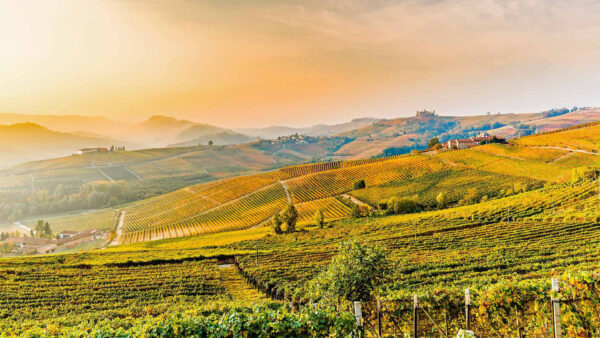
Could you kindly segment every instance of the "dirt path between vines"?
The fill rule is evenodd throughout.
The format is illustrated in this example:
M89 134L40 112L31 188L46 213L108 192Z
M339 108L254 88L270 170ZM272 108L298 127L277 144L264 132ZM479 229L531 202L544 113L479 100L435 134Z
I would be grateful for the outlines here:
M121 211L119 218L118 224L115 230L116 235L114 239L108 244L108 246L112 246L120 244L119 243L119 241L122 235L122 231L125 215L125 211Z
M373 207L351 195L347 194L342 194L341 196L349 199L354 203L360 206L363 206L369 209L373 209L371 208Z
M234 301L244 301L259 302L267 299L263 294L248 284L246 282L235 265L231 264L218 265L222 281L228 294L231 296Z

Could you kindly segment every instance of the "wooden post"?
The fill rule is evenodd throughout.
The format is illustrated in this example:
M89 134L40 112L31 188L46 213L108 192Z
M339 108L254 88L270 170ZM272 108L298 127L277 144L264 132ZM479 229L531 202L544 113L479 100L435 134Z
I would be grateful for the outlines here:
M413 318L413 328L414 336L415 338L418 337L418 298L417 294L414 294L414 299Z
M362 311L361 302L359 301L354 301L354 313L356 320L356 324L357 328L362 336L364 336L362 321Z
M416 221L412 222L414 223L414 243L416 247L417 244L417 226Z
M381 308L381 302L379 298L377 300L377 311L378 329L378 337L381 337L382 335L382 327Z
M553 338L560 338L561 336L560 310L560 299L555 299L553 295L551 301L552 301L553 319ZM558 278L552 278L552 291L557 292L559 291L559 283Z
M465 289L465 316L466 330L470 330L470 313L471 301L471 297L469 289L467 289L469 288Z

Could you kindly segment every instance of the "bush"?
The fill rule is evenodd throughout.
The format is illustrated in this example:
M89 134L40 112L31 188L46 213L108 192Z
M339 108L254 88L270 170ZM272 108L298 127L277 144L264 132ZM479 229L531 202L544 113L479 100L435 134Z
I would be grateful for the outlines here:
M388 214L405 214L410 213L419 212L421 209L420 205L413 199L407 198L403 198L393 197L388 200L387 207Z
M359 181L355 181L353 185L353 190L357 190L366 188L366 184L364 180L357 180Z
M357 301L355 300L367 301L371 299L376 291L383 283L391 270L391 263L388 259L386 250L382 247L378 245L367 246L356 241L340 242L338 254L332 260L326 270L322 272L314 279L310 283L309 288L313 298L319 298L323 296L327 296L337 300L344 299L350 301Z

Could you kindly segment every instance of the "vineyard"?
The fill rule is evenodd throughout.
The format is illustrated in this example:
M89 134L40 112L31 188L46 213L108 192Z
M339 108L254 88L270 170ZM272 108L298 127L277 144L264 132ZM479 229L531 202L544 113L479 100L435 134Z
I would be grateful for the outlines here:
M0 259L0 329L35 334L54 327L56 334L91 332L172 332L168 327L221 334L225 332L246 332L257 326L294 336L311 325L310 316L319 316L323 332L352 332L355 323L344 301L329 309L330 301L311 289L316 277L330 265L342 242L355 241L383 246L392 265L375 300L363 302L363 323L368 334L402 335L414 331L414 318L418 319L417 329L425 335L448 336L465 327L464 289L470 289L473 310L470 315L470 327L479 336L550 336L553 322L549 296L560 298L563 334L567 336L594 336L598 333L600 241L599 186L592 178L573 179L573 168L600 166L594 154L516 145L493 145L436 154L309 164L193 185L121 207L122 223L120 245L83 253ZM76 227L110 228L118 223L117 211L108 209L93 213L47 218L54 230ZM275 235L266 223L292 200L298 212L298 232ZM415 200L422 211L395 216L379 210L381 203L394 197ZM360 217L352 210L356 203L368 202L372 208ZM316 211L322 211L327 224L322 227L314 225ZM559 278L559 291L551 291L550 278ZM413 295L419 298L419 311L414 315ZM288 303L300 308L291 313ZM68 319L74 315L81 319L76 322ZM318 302L320 311L309 306ZM364 180L364 188L355 184Z
M44 218L43 220L48 222L52 230L56 232L60 232L66 230L76 230L78 231L90 229L107 230L111 230L115 227L117 212L114 210L109 209L101 211L81 214L50 217ZM38 219L33 218L22 223L31 228L33 228L37 222Z
M479 170L463 168L453 168L439 171L418 177L367 188L350 192L350 194L374 207L382 200L386 200L394 196L414 199L426 208L433 208L437 206L437 196L442 192L446 204L456 204L467 194L470 189L475 189L478 195L482 197L495 198L503 196L503 192L514 190L515 185L532 189L542 186L540 181L521 177L487 172Z
M291 167L255 175L237 177L188 187L177 191L138 202L124 209L125 218L120 243L124 244L137 242L243 229L262 224L285 206L290 200L298 206L301 222L309 222L317 210L323 210L326 219L331 220L347 217L350 212L349 207L332 198L352 190L355 181L364 180L368 186L404 180L441 170L447 167L443 162L427 156L416 156L326 163Z
M518 157L518 152L513 156L509 157L497 151L493 152L490 148L485 148L487 151L480 151L479 148L473 148L456 151L451 151L438 154L437 156L445 160L474 169L502 174L531 178L545 181L564 182L569 180L573 167L559 162L547 163L542 160L527 160ZM552 157L537 154L540 159L546 159Z
M598 152L600 149L600 141L598 138L598 133L600 130L600 125L597 123L589 123L591 124L559 130L553 132L521 138L516 141L516 143L523 146L538 147L553 147L575 149L593 152Z
M313 277L327 265L336 252L337 243L351 239L381 243L387 247L390 257L397 265L387 285L386 300L387 322L396 333L410 332L412 315L412 293L418 293L430 310L436 310L437 319L444 318L442 309L454 309L460 314L447 324L456 328L464 308L460 298L463 288L471 288L480 298L476 301L484 307L475 316L479 332L489 332L491 327L507 335L514 335L518 326L505 324L501 318L521 318L521 323L529 324L520 328L523 332L538 333L544 330L543 316L550 317L551 311L539 312L534 322L523 321L536 313L505 313L517 309L532 309L535 302L547 304L549 297L549 278L559 273L596 270L600 261L600 230L597 211L600 204L596 183L574 185L555 185L513 196L474 205L416 214L342 222L334 229L317 230L297 236L269 238L255 242L231 244L239 250L258 246L262 251L257 264L253 255L237 257L240 267L268 291L300 302L307 301L305 288ZM570 330L578 330L586 326L576 319L588 315L584 312L565 318L566 325L574 326ZM503 298L508 293L513 294L514 301ZM427 319L427 330L436 329ZM589 286L597 288L597 277ZM573 283L572 279L566 278L565 284ZM565 292L565 297L572 297L571 293Z

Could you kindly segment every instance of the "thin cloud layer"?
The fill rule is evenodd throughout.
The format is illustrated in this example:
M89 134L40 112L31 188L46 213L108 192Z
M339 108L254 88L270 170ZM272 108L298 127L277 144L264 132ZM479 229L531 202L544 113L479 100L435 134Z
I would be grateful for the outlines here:
M600 48L600 5L595 1L458 1L276 1L258 2L236 1L170 1L147 3L132 1L67 2L59 1L1 3L0 8L0 56L0 110L25 113L90 114L138 120L153 114L166 114L227 126L258 126L268 124L303 124L340 121L359 116L401 116L423 107L450 114L469 114L496 111L512 112L544 109L558 105L592 105L598 103L593 88L600 78L597 64Z

